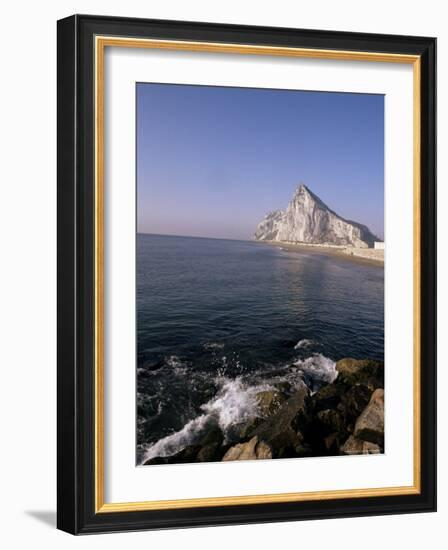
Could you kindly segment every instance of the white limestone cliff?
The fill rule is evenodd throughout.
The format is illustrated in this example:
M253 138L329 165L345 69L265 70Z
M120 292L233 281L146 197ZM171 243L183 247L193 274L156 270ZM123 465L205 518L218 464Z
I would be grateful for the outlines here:
M310 244L322 244L346 246L365 248L373 246L374 241L379 239L365 226L356 222L344 219L335 213L305 186L301 184L297 188L285 211L277 210L268 214L258 225L254 236L256 240L261 240L285 242L294 242Z

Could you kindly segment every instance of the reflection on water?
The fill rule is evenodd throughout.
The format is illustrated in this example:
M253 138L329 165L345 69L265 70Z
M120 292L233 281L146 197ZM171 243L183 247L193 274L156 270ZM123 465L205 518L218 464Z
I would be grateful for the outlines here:
M262 383L271 376L294 376L293 362L312 358L316 363L327 357L331 362L347 356L384 359L384 273L382 267L360 264L323 253L289 252L263 244L252 242L146 235L137 235L138 442L140 446L180 429L202 411L201 406L213 400L225 380L243 379L247 383ZM296 346L301 341L310 341L310 345Z

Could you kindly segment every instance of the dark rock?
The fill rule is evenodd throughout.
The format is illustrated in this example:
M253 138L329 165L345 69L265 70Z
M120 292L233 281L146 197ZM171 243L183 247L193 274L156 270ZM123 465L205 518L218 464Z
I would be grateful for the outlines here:
M259 392L256 396L257 403L259 412L262 417L266 417L271 415L278 411L282 403L286 401L286 398L281 392L274 390L265 391Z
M171 457L156 457L148 460L145 464L164 464L226 461L315 456L331 456L341 454L367 454L384 452L384 365L380 361L348 359L339 360L336 366L339 375L333 383L324 385L311 397L306 386L296 390L287 381L277 384L273 390L259 392L256 397L259 408L259 415L226 431L226 438L218 426L210 427L197 444L189 446Z
M280 392L285 395L285 397L289 395L293 392L293 388L291 384L287 381L283 381L276 384L275 383L275 388Z
M346 392L342 395L341 400L337 406L337 410L339 411L343 418L345 426L345 431L344 435L353 433L356 420L367 405L370 399L372 392L373 391L366 386L361 384L348 387Z
M339 447L340 437L338 432L333 432L324 438L323 443L328 455L329 454L334 455L339 454Z
M373 392L366 385L356 385L349 388L342 396L338 408L344 415L348 422L355 420L366 407Z
M221 429L217 426L209 431L201 440L199 444L201 448L200 449L196 456L196 462L207 462L220 461L225 451L222 445L224 440L224 436Z
M343 394L344 388L339 385L333 384L329 384L324 386L315 393L311 398L313 405L314 412L318 412L325 409L335 408L341 399L341 394Z
M384 363L370 359L359 360L351 358L345 358L337 362L336 367L338 374L337 381L351 385L360 384L365 385L372 390L384 387Z
M273 458L272 449L266 442L261 440L257 436L253 436L247 443L240 443L232 447L227 451L222 459L223 461L242 460L248 460L269 459Z
M374 391L368 404L357 420L355 425L354 434L356 438L376 444L382 447L384 444L384 389L378 389Z
M190 445L185 448L171 457L167 457L168 459L168 463L186 463L195 462L197 455L201 448L199 445Z
M224 450L222 446L215 443L212 443L201 448L196 457L196 462L216 462L221 460L224 454Z
M222 430L217 426L207 432L204 437L200 440L199 445L204 447L212 444L220 446L223 443L224 437Z
M165 457L155 457L150 459L143 463L143 465L152 465L167 464L167 458Z
M373 443L364 441L355 437L351 435L340 449L340 452L345 455L368 454L377 454L382 452L379 446Z
M342 416L338 410L332 409L327 409L317 413L317 419L322 426L324 427L324 431L328 434L333 432L342 433L345 431L345 424Z
M280 408L277 412L262 423L250 434L251 437L256 436L261 440L267 442L271 448L274 458L296 456L295 448L303 443L303 436L301 431L305 426L308 421L307 402L308 392L307 388L303 387L290 397Z
M260 417L256 417L246 422L242 423L235 427L234 431L234 440L247 440L257 427L264 422L264 419Z
M196 457L198 453L201 449L201 447L197 445L188 446L174 455L166 457L155 457L146 461L143 465L156 464L163 464L190 463L196 461Z
M295 456L298 457L308 457L313 456L313 452L311 446L306 443L300 443L300 444L296 446L294 450L295 452Z

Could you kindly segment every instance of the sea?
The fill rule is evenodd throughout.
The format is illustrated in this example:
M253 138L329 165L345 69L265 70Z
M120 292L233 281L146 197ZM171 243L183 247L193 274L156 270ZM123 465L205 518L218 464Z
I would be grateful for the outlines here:
M197 443L212 426L219 426L229 442L232 438L232 431L257 415L256 394L284 382L291 389L306 384L312 392L336 378L335 362L344 357L384 359L384 267L322 252L290 251L261 242L145 234L137 234L137 436L136 460L139 465L151 457L173 455L188 445Z

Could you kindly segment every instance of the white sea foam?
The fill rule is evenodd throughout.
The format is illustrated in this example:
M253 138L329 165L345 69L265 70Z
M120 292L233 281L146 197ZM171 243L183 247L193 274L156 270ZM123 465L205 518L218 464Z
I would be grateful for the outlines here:
M337 377L336 363L329 358L317 353L305 359L298 359L294 364L300 371L314 382L321 383L332 383Z
M203 348L209 350L216 350L223 349L225 345L221 342L208 342L204 344L203 343Z
M166 365L173 369L173 371L177 374L181 375L186 373L188 369L187 367L188 367L187 363L183 362L178 356L174 355L172 355L165 359L165 361Z
M183 364L179 357L175 355L171 355L173 356L169 356L166 360L166 364L170 367L175 368L182 366L183 366Z
M147 449L143 458L142 463L154 457L165 457L175 454L190 444L209 424L210 420L207 415L204 414L188 422L181 430L161 439Z
M249 386L242 381L241 378L231 379L224 378L222 382L222 387L216 396L202 407L205 413L217 419L218 423L225 435L232 426L246 421L254 417L257 413L257 405L256 394L270 387L265 384Z
M297 349L308 348L316 344L317 343L313 340L309 339L301 339L294 347L294 349Z
M173 455L199 439L211 426L219 426L226 438L233 427L249 420L257 415L258 407L256 397L257 393L272 387L266 384L251 386L247 385L239 378L234 379L220 378L218 381L221 387L216 396L201 407L204 413L188 422L181 430L161 439L147 449L142 462L154 457L164 457Z
M161 439L147 448L141 463L155 457L165 457L174 455L189 445L195 444L212 426L219 426L227 440L231 438L232 428L250 420L258 415L258 406L256 397L259 392L272 389L279 383L286 381L290 383L292 387L297 389L306 383L312 392L320 385L333 382L337 378L336 363L324 355L316 353L309 357L295 361L292 365L286 365L281 369L283 373L278 372L266 381L259 380L252 384L240 377L232 379L224 376L217 377L215 381L221 387L216 395L209 401L201 406L203 413L190 421L180 430Z

